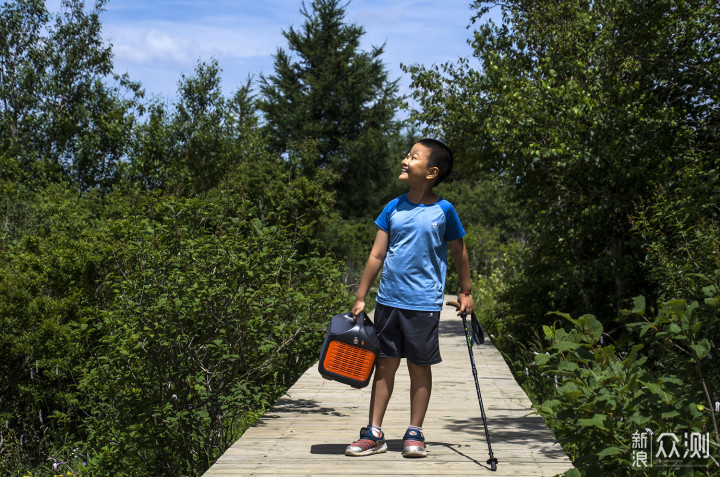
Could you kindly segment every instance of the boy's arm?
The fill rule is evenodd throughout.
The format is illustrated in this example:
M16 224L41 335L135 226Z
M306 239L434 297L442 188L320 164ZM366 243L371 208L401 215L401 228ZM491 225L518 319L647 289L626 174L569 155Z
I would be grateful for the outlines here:
M463 239L461 238L449 242L449 246L455 263L456 269L459 279L460 291L470 292L472 287L468 255ZM458 299L461 307L458 311L458 317L463 311L469 314L473 313L474 308L474 303L471 295L460 293Z
M388 250L389 238L389 233L379 228L377 233L356 294L356 301L352 311L353 316L356 317L365 309L365 299L370 288L381 268Z

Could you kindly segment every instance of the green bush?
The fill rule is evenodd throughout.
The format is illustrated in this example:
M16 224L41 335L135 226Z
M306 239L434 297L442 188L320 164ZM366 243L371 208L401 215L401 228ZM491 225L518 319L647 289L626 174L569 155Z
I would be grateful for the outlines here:
M252 217L242 196L229 193L209 199L178 199L157 193L87 194L81 197L70 188L59 184L26 196L27 202L15 207L13 227L4 237L0 251L0 417L3 426L0 465L1 475L55 475L52 463L63 463L60 468L84 475L200 475L316 358L328 317L346 306L338 263L298 249L298 244L308 247L301 220L282 227Z
M18 185L13 192L5 188L8 207L4 209L4 223L8 225L0 243L0 420L4 442L0 449L0 474L5 475L27 469L52 457L59 443L75 441L77 425L82 413L77 381L83 374L87 363L87 354L80 339L79 325L97 314L94 305L94 283L98 275L106 238L96 224L92 211L99 197L91 193L83 200L65 186L58 184L34 193Z
M673 189L657 186L652 200L640 203L637 212L633 218L634 229L643 239L645 254L643 265L649 277L657 284L660 299L669 299L676 296L701 297L703 288L709 284L720 285L720 275L715 271L720 269L720 210L714 185L717 181L715 171L710 169L694 176L691 171L679 171L679 185Z
M212 208L197 200L166 200L144 217L130 217L114 222L111 232L116 241L111 251L111 269L102 284L109 305L98 322L87 329L88 336L99 336L93 364L80 386L95 403L86 422L89 447L96 451L88 457L93 471L129 475L164 474L193 475L206 469L237 437L241 419L249 412L269 406L315 359L327 318L339 308L343 297L335 262L313 256L298 257L289 233L280 227L264 227L260 221L213 216Z
M635 333L635 344L624 346L603 343L607 337L600 322L589 314L576 319L566 314L558 313L572 325L569 331L556 326L544 326L545 337L550 343L547 353L539 353L534 358L540 377L555 382L555 391L535 409L551 424L557 438L576 466L586 475L710 475L718 471L718 443L717 416L714 411L714 403L707 386L717 386L717 380L709 379L712 343L707 338L712 329L705 325L717 320L720 301L716 296L717 290L707 289L709 297L703 303L675 300L665 303L655 317L646 317L644 298L636 297L634 310L624 313L641 320L628 325L628 329ZM668 432L680 436L693 433L710 434L710 459L681 462L692 466L655 464L652 468L633 467L633 433L643 433L650 428L654 437ZM648 354L656 355L657 362L648 362Z

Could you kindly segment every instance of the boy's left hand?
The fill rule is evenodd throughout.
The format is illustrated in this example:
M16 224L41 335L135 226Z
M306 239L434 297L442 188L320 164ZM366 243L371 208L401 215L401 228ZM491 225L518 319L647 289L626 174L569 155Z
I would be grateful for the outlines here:
M474 310L474 303L472 295L460 294L458 297L458 301L460 305L460 309L458 311L457 316L459 316L464 312L470 316Z
M352 309L351 313L353 317L353 318L357 319L360 314L364 311L365 307L365 300L356 299L356 301Z

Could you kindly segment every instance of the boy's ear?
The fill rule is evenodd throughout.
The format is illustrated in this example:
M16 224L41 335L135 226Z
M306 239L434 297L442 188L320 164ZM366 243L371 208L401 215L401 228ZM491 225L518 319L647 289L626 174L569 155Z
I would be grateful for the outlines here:
M439 168L437 167L430 167L426 176L426 179L436 179L439 174Z

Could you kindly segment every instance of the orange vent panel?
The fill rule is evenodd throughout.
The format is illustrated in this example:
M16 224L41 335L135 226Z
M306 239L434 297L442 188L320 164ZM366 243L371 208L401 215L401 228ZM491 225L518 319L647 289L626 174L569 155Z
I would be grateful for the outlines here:
M323 363L324 368L330 372L360 381L365 381L370 376L375 356L372 352L355 347L339 341L330 341Z

